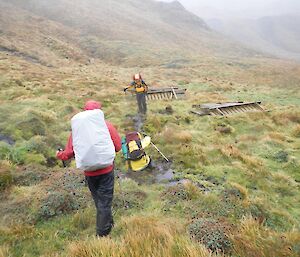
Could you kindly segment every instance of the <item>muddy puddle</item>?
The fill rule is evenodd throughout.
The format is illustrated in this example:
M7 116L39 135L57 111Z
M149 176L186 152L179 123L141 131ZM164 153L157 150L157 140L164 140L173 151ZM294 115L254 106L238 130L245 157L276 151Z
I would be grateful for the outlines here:
M171 166L173 164L169 163L165 162L166 163L152 161L151 166L146 169L142 171L136 172L130 171L118 174L120 179L124 179L128 178L133 180L139 184L139 185L143 185L160 184L167 186L173 186L178 184L182 184L186 182L187 181L183 179L181 180L176 180L175 177L175 173Z

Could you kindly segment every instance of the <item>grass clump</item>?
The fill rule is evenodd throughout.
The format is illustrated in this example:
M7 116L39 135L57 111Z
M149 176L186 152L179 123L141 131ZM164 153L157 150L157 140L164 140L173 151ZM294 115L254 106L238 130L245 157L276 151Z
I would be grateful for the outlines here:
M9 247L5 245L1 245L3 246L0 246L0 257L9 257L11 256L10 253Z
M238 230L235 234L230 237L233 243L233 253L237 256L253 257L260 256L299 256L300 252L300 233L296 231L292 232L285 233L281 233L275 232L267 228L262 225L256 220L251 217L245 217L242 221L240 226Z
M192 135L190 132L182 130L180 127L167 126L162 132L161 135L163 141L168 144L186 144L191 143L192 139Z
M246 164L248 166L252 168L257 168L262 166L262 162L258 159L257 158L250 155L244 153L239 149L236 147L232 145L228 145L221 148L221 150L222 154L228 158L234 158L239 160Z
M16 124L17 130L21 131L22 135L23 138L27 140L36 135L40 135L44 136L46 133L46 126L42 120L41 120L37 117L31 117L27 119L19 122L19 123Z
M1 191L7 188L12 184L13 180L13 176L11 172L11 168L9 163L4 161L0 161L0 191Z
M213 256L210 252L202 246L199 246L190 241L184 234L182 225L181 225L173 220L160 217L148 216L133 216L131 217L123 218L120 225L120 235L113 239L107 238L100 239L94 238L90 238L85 241L74 242L69 245L67 252L67 256L72 257L89 257L104 256L121 257L125 256L138 257L142 256L171 257L200 257Z
M275 113L272 117L272 118L276 125L281 125L283 126L289 123L290 122L298 124L300 123L300 112L298 111L282 111L278 113Z
M87 209L80 211L79 211L73 216L72 221L73 225L76 229L83 230L87 229L88 228L93 225L94 225L95 219L94 214L94 210L91 208L87 208Z
M297 125L293 130L292 134L294 137L299 138L300 136L300 125Z

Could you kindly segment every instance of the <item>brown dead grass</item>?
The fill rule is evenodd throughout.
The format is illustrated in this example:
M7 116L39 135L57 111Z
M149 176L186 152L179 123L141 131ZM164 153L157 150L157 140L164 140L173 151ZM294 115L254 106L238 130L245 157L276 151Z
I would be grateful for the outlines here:
M239 137L238 140L240 142L254 142L258 141L258 137L253 135L243 135Z
M239 192L240 196L242 199L244 203L244 204L248 204L249 202L249 194L247 188L246 188L243 186L237 183L232 183L234 182L230 183L231 186Z
M223 147L221 147L220 151L221 149L222 154L229 158L234 158L239 160L246 164L248 166L253 168L257 168L262 166L262 162L254 157L246 154L242 152L236 147L232 145L227 145Z
M299 111L295 111L289 110L288 111L284 111L277 113L275 113L272 117L272 119L276 125L282 125L282 126L286 125L291 122L300 124L300 113Z
M9 247L5 245L1 245L3 246L0 246L0 257L10 257L11 255L9 253Z
M273 140L280 141L285 141L286 139L286 138L282 133L276 132L272 132L268 134L269 138Z
M147 216L133 216L122 219L121 229L122 227L122 236L118 239L105 238L101 239L93 238L86 241L81 241L70 244L68 250L68 257L96 257L100 256L121 257L125 256L136 257L144 256L167 257L206 257L213 256L204 246L198 245L190 241L187 237L182 235L184 231L182 225L175 221L170 219Z
M300 233L295 231L296 232L281 233L272 231L262 225L256 220L251 217L248 217L243 219L239 229L236 234L231 236L233 243L233 251L235 256L254 257L260 256L261 257L267 257L290 256L299 256L299 248L297 251L296 247L299 243L300 237Z
M184 143L186 144L191 142L193 138L191 133L183 130L178 127L173 126L169 126L165 128L161 135L165 142L169 144L173 144L175 143L177 144Z
M298 126L297 124L293 130L292 134L293 136L298 138L299 136L300 138L300 123Z

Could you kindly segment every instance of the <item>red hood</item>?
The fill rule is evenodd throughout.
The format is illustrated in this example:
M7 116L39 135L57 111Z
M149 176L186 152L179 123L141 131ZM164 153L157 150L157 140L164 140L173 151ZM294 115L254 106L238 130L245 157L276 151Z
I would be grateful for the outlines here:
M85 104L84 109L85 111L90 110L101 109L102 107L100 102L95 101L91 100L92 101L87 101Z

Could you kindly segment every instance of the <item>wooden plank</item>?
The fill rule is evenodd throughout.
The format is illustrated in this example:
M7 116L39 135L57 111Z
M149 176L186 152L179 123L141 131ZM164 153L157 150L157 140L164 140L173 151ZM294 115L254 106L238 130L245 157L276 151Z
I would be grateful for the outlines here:
M175 98L177 101L178 98L174 89L173 87L172 90L172 91Z
M224 114L219 108L215 108L217 109L213 109L215 110L222 116L224 116Z
M209 115L211 114L207 114L205 113L192 110L191 113L196 114L200 116L204 116Z

